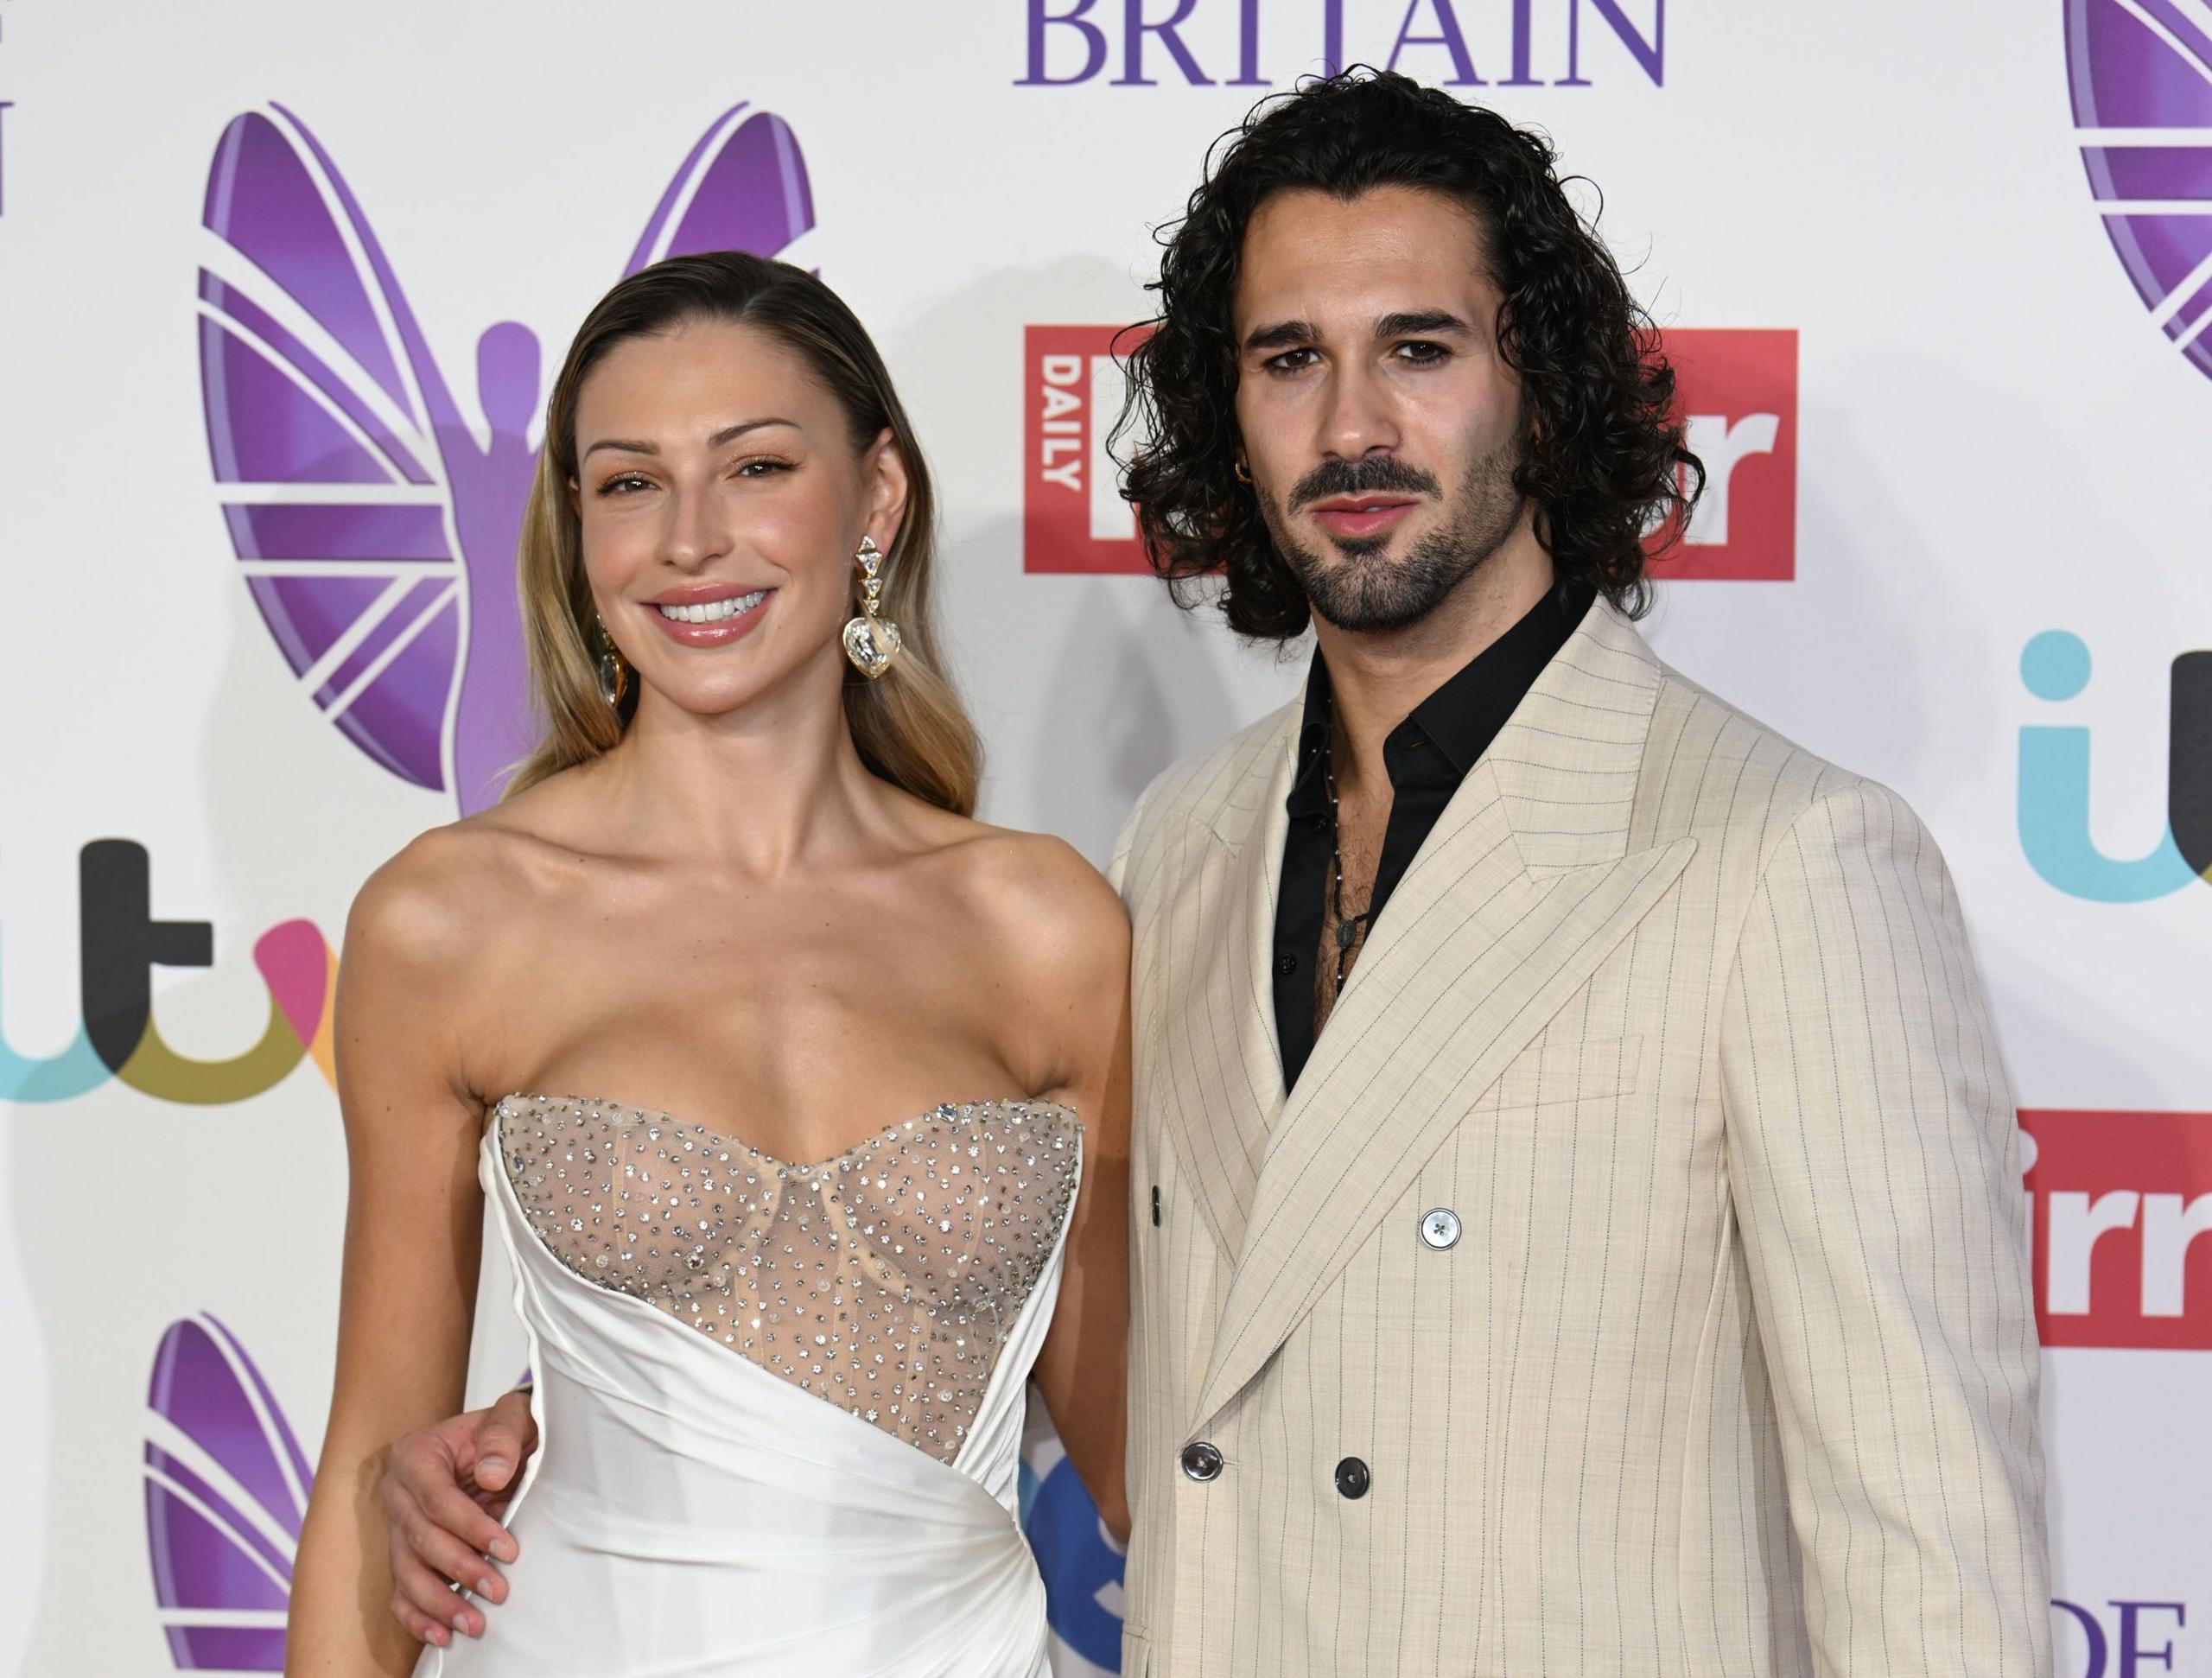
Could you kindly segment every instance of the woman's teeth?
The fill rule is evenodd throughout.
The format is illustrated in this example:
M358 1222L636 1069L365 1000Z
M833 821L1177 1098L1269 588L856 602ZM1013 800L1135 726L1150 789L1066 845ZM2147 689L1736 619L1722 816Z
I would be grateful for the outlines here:
M739 596L693 605L659 605L656 607L664 617L672 620L695 624L705 624L726 620L753 609L766 599L767 591L761 590Z

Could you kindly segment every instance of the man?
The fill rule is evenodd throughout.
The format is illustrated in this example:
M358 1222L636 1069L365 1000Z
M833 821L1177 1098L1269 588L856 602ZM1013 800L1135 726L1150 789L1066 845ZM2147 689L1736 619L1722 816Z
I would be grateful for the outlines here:
M1699 473L1668 415L1672 381L1612 261L1567 204L1541 141L1394 75L1347 74L1274 104L1224 152L1166 249L1159 329L1132 359L1133 415L1148 441L1127 486L1162 573L1218 597L1234 629L1265 640L1316 632L1305 699L1163 775L1143 797L1112 864L1135 924L1135 1249L1125 1672L1144 1674L2041 1675L2050 1670L2035 1335L2016 1223L2016 1127L1951 884L1930 839L1895 794L1815 760L1662 666L1629 623L1646 602L1645 532L1686 513ZM484 1435L466 1428L417 1437L393 1481L402 1524L460 1552L427 1560L463 1579L468 1551L421 1516Z

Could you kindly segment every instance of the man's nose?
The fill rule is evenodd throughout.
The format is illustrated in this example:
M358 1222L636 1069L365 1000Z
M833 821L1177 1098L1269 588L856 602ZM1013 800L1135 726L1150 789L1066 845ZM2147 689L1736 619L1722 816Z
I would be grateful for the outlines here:
M1331 375L1319 444L1324 456L1357 461L1378 451L1393 452L1400 446L1401 435L1389 402L1381 383L1359 366L1339 368Z

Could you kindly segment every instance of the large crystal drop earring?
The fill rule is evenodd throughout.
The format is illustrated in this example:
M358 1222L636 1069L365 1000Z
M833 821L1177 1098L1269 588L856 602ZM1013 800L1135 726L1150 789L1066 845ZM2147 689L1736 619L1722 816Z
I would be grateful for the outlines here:
M901 651L902 642L898 625L880 616L880 601L882 556L872 537L862 536L855 558L861 571L863 593L861 613L849 620L842 632L842 645L851 664L870 681L877 680L889 670Z
M601 619L594 614L594 638L598 645L596 668L598 687L602 697L610 708L618 710L629 689L629 668L613 643Z

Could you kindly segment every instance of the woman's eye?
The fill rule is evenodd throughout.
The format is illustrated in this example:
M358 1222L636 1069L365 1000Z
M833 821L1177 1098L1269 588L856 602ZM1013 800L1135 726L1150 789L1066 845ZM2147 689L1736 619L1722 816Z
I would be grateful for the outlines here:
M762 458L746 461L737 468L736 474L741 477L764 477L791 469L789 463L776 460Z
M599 493L602 497L626 494L650 486L648 481L638 474L625 474L606 480L600 487Z

